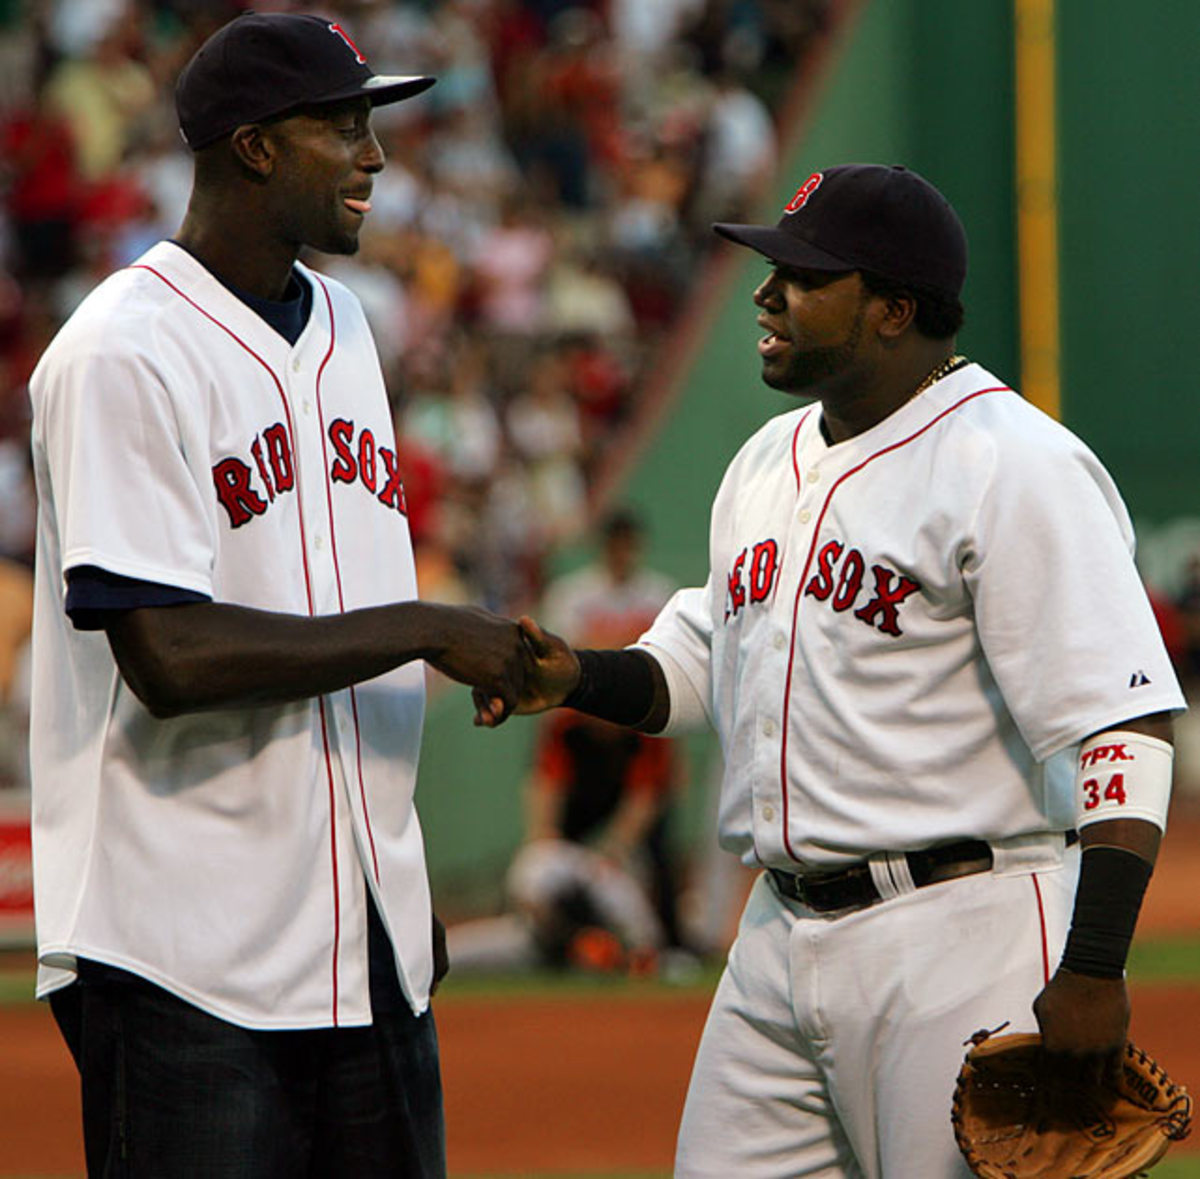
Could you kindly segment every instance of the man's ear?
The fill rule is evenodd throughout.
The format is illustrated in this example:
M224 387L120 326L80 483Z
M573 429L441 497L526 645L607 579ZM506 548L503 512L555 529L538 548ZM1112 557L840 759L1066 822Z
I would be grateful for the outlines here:
M260 124L254 123L240 126L233 131L231 139L231 148L235 158L245 167L262 180L270 176L276 165L276 145Z
M915 319L917 308L917 300L915 296L905 291L899 291L894 293L878 297L883 306L878 321L878 330L881 337L887 342L894 342L903 336Z

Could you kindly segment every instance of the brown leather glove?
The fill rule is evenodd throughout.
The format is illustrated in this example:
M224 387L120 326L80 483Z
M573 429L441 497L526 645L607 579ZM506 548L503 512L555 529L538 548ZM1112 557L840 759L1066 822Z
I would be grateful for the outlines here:
M1121 1179L1135 1175L1161 1158L1171 1142L1185 1137L1190 1129L1193 1102L1185 1088L1172 1082L1163 1069L1144 1052L1127 1042L1119 1069L1099 1080L1075 1087L1051 1082L1039 1034L974 1034L956 1084L951 1117L957 1142L974 1174L985 1179L1055 1179L1064 1175L1077 1179Z

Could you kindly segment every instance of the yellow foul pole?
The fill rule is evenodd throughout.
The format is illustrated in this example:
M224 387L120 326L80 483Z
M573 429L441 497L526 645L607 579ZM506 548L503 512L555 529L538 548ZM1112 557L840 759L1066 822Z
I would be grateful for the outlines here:
M1058 268L1055 69L1055 0L1015 0L1016 135L1016 169L1021 388L1027 399L1054 417L1060 417L1059 338L1059 281Z

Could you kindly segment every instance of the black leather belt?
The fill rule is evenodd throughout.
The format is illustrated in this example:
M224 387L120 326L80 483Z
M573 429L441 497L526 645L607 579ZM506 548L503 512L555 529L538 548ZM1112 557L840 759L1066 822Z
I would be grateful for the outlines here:
M838 871L798 875L774 868L767 869L780 894L818 912L827 912L865 908L883 899L874 882L868 863L864 861ZM993 852L989 844L979 840L965 840L904 853L910 875L916 888L990 870L993 864ZM1067 831L1064 836L1067 847L1079 840L1076 831Z
M865 908L883 899L873 880L869 865L865 861L838 871L797 875L773 867L768 870L780 894L818 912ZM985 841L964 840L904 854L914 885L919 888L942 881L990 870L993 862L992 849Z

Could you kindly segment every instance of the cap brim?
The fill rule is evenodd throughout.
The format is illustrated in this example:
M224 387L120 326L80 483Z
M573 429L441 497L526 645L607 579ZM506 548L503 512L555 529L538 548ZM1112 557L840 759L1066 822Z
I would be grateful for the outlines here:
M775 227L729 223L715 223L711 226L716 233L735 243L749 247L774 262L794 267L822 271L847 272L858 268L851 262L824 251L800 238Z
M433 76L371 75L365 81L333 90L329 93L306 100L301 106L322 106L352 99L367 98L374 107L392 103L418 95L433 86L436 80Z
M248 116L193 140L183 131L185 141L193 151L200 151L230 134L240 125L264 122L287 117L302 109L323 106L352 99L367 98L373 106L380 106L418 95L432 87L437 79L431 76L370 75L366 80L300 102L288 101L269 106L252 116Z
M431 76L414 76L374 75L365 83L360 92L370 99L373 106L384 105L415 96L427 90L434 85L436 79Z

